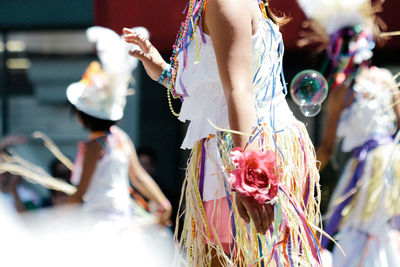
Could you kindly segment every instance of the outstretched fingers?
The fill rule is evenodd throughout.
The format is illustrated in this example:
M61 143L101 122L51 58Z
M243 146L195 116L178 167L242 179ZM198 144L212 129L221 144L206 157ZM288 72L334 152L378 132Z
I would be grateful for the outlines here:
M128 53L132 56L138 59L142 62L146 72L149 76L149 77L155 81L157 81L164 70L170 66L162 57L158 51L151 43L146 37L142 36L133 30L126 28L123 29L124 36L125 42L133 44L139 46L133 49Z
M152 45L150 41L134 31L130 30L132 29L125 28L123 29L124 37L125 41L139 46L141 50L148 53Z
M142 61L148 60L147 53L146 55L143 51L135 49L130 51L129 50L129 55L130 55Z

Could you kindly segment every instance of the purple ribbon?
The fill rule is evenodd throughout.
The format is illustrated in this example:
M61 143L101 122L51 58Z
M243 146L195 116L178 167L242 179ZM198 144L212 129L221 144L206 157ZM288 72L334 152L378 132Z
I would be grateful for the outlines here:
M204 185L205 167L205 159L206 161L205 154L205 143L206 139L204 137L202 144L201 161L200 171L199 184L199 189L202 200L203 198Z
M306 188L307 186L306 193L304 196L304 206L306 207L308 203L308 201L310 190L310 176L308 173L307 177Z
M182 80L182 74L184 70L182 70L181 75L179 81L180 86L185 97L189 97L189 96L187 92L186 88ZM181 101L182 103L182 100Z
M376 136L366 142L362 145L353 149L353 154L351 155L359 161L354 172L354 174L344 191L343 190L342 196L344 196L354 188L357 184L362 176L365 165L365 162L368 152L372 150L381 145L384 145L393 142L392 136ZM342 218L342 212L344 208L348 205L353 198L355 194L348 197L339 204L336 207L334 212L327 222L325 228L325 232L331 236L337 231L339 225ZM329 245L329 239L324 236L322 238L322 247L325 248Z

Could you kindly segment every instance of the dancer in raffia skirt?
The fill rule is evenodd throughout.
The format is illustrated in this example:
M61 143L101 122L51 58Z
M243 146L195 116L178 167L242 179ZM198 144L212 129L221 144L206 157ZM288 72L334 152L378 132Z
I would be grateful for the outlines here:
M188 164L184 190L185 203L183 232L178 245L186 250L187 264L191 266L267 266L303 266L320 264L320 250L317 232L320 220L319 205L319 179L314 150L304 125L294 117L285 100L286 86L282 71L282 60L284 48L278 25L284 20L271 13L267 2L258 1L222 0L197 1L191 0L188 4L186 18L178 35L170 63L165 62L150 41L131 30L124 29L126 41L140 46L140 50L131 51L131 55L140 59L151 78L166 86L169 100L171 105L171 95L183 101L179 116L171 107L172 113L178 116L180 121L191 121L181 148L193 150Z
M396 241L392 232L391 219L400 212L398 201L400 189L400 151L398 145L398 139L394 138L400 119L399 91L391 71L370 65L370 60L373 55L372 50L375 46L375 40L381 35L377 28L375 10L381 10L381 6L372 3L368 0L352 2L338 1L298 1L309 18L314 20L309 24L320 30L317 38L304 38L305 42L313 40L321 41L327 52L327 64L330 70L330 94L328 98L326 124L321 145L317 151L317 157L324 168L331 155L337 139L342 140L341 151L351 152L352 156L346 164L330 201L325 227L325 231L332 236L337 233L335 237L346 255L341 252L338 246L334 246L332 257L333 266L398 266L400 262ZM323 238L322 243L323 247L328 247L330 240ZM381 5L384 1L376 1Z

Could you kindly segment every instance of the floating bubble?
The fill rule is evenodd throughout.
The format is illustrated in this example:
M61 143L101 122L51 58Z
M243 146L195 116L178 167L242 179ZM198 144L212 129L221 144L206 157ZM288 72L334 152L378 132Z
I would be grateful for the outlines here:
M319 104L314 104L310 105L300 105L300 110L304 116L309 117L313 117L317 115L321 110L321 105Z
M300 109L305 116L310 117L317 115L321 109L321 104L326 98L328 94L328 84L325 78L318 71L312 70L304 70L295 76L291 83L290 89L290 93L295 103L300 106Z

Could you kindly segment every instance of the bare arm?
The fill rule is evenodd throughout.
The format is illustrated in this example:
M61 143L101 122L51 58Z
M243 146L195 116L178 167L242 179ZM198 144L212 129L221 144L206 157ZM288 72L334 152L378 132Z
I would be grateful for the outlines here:
M237 0L210 0L208 4L207 12L205 18L206 27L211 37L217 60L219 73L228 106L229 123L231 129L247 133L251 133L251 128L255 125L256 119L254 103L254 97L252 87L252 10L249 6L249 2ZM247 136L233 135L234 145L244 147L247 142Z
M86 148L83 163L82 174L80 182L75 193L68 199L68 203L82 203L83 197L87 191L98 161L104 151L101 145L96 141L90 141L86 146Z
M162 208L159 219L161 224L170 224L170 217L172 210L172 208L168 200L157 185L152 178L146 171L142 166L139 161L136 151L132 142L128 138L132 153L130 161L129 172L130 178L134 186L147 198L155 202Z
M338 88L331 92L328 98L327 107L327 115L325 127L323 133L322 141L317 150L317 159L321 162L320 169L321 171L327 164L333 152L335 144L336 137L336 133L341 113L345 107L349 105L353 99L351 96L346 103L344 103L346 96L349 91L348 87L341 87L343 88Z
M131 146L133 152L131 158L129 170L130 178L132 182L139 191L147 198L160 204L168 200L166 198L158 186L151 177L142 166L139 161L133 144Z
M254 96L252 86L252 40L254 9L250 1L234 0L209 0L207 10L205 16L205 25L211 37L217 60L219 73L227 103L230 128L245 133L250 133L252 127L256 122L256 117L254 103ZM251 197L247 197L237 193L235 195L237 208L241 217L248 223L251 217L258 233L266 233L273 220L273 206L260 204ZM232 135L235 146L245 147L247 141L247 136Z

